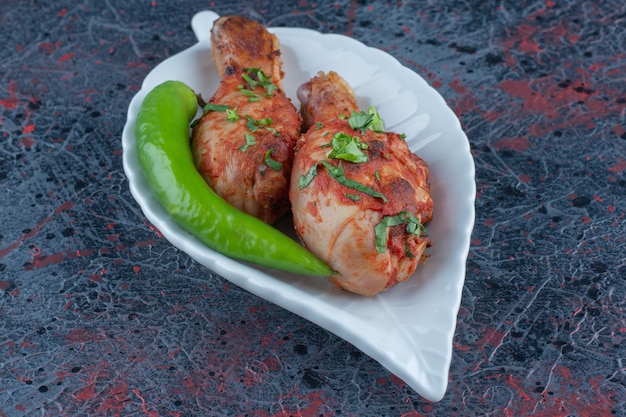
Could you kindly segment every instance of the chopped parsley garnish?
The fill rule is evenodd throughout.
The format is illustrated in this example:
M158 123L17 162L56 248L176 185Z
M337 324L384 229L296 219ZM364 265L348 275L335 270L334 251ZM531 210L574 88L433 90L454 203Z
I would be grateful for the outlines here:
M358 195L349 193L346 193L345 196L355 201L358 201L362 198Z
M279 134L275 128L269 126L275 122L271 118L267 118L255 120L250 116L246 114L246 118L248 121L246 125L249 131L255 133L259 128L263 128L271 132L273 135L278 136Z
M406 232L419 237L422 233L426 233L425 226L410 212L403 211L398 214L393 216L385 216L375 227L375 240L376 248L379 253L383 253L386 251L387 243L387 229L394 226L406 224ZM411 253L408 249L408 242L405 246L405 252Z
M320 121L316 122L316 130L318 130L322 128L322 122L318 122Z
M283 164L275 160L271 157L272 152L273 154L273 149L270 149L265 153L264 158L264 163L269 167L277 171L281 169Z
M326 161L321 160L321 162L326 168L330 176L341 184L349 188L351 188L373 197L379 198L386 202L388 201L386 197L381 193L365 185L354 180L347 178L344 174L344 169L340 160L337 167L334 166Z
M203 108L203 112L201 116L193 121L191 124L192 129L206 114L207 114L212 111L221 112L227 112L230 110L230 106L226 105L221 105L213 103L207 103Z
M309 185L317 174L317 161L309 170L306 175L302 175L298 180L298 189L302 189Z
M347 119L351 127L356 130L361 130L362 133L369 129L375 132L384 132L384 128L382 120L379 115L374 106L370 106L367 111L368 112L362 111L360 112L352 111L351 116Z
M240 117L239 116L237 112L237 107L234 108L236 109L229 109L231 108L226 109L226 113L227 115L226 119L231 122L238 121Z
M258 120L254 120L251 116L247 115L246 114L246 118L248 121L246 127L252 132L256 132L259 128L266 127L274 123L273 122L273 121L270 117Z
M244 85L239 85L238 88L240 92L249 97L249 101L258 101L262 98L258 94L253 91L258 85L266 90L265 96L272 97L277 88L276 85L272 83L270 78L261 70L257 68L245 68L242 77L250 87L249 89L245 88Z
M279 134L276 129L269 126L274 123L272 119L268 117L263 119L255 120L251 116L247 115L245 116L247 120L246 126L251 133L257 132L260 129L265 129L271 132L273 135L278 136ZM247 133L245 134L246 144L239 148L240 150L245 151L250 146L256 144L256 140L254 135Z
M238 149L245 152L249 146L256 145L256 140L254 135L247 133L245 133L244 136L246 141L245 145L242 146Z
M366 127L372 118L372 115L362 111L358 114L356 111L352 111L351 115L348 119L349 124L353 129L357 130L361 129L363 133L366 129Z
M203 107L203 111L205 114L211 111L223 112L229 110L231 106L225 105L221 105L212 103L208 103Z
M409 245L409 241L408 238L405 242L405 255L410 258L415 258L415 256L411 251Z
M239 91L243 94L250 98L249 99L248 101L253 102L259 101L261 99L254 91L247 89L243 88L243 84L239 86Z
M242 75L242 78L249 84L251 88L255 88L258 84L257 81L252 79L249 74L244 72ZM247 71L247 70L248 69L244 70Z
M333 149L328 155L329 158L334 159L341 159L356 163L362 163L370 161L368 157L362 150L368 148L367 144L361 142L359 137L353 137L344 133L338 132L333 137L331 140L331 144Z

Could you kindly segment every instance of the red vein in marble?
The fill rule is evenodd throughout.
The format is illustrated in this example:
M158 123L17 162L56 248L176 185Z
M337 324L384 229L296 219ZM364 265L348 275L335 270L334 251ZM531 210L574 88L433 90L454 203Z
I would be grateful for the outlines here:
M70 201L66 201L54 210L53 214L45 218L38 224L29 231L21 236L18 240L15 241L5 248L0 251L0 258L5 256L16 248L20 246L23 242L37 235L44 226L48 223L56 216L65 211L71 210L74 206L74 202Z

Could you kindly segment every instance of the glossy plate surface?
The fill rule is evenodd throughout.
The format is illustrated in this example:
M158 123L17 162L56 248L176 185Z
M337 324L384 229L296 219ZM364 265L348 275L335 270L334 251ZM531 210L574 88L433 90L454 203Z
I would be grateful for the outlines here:
M319 325L351 343L404 381L427 400L438 401L445 395L452 352L452 344L465 276L465 268L474 221L475 171L468 141L457 118L439 94L420 77L388 54L341 35L323 34L307 29L291 28L268 28L280 38L285 75L283 87L298 108L296 89L319 71L334 70L354 88L361 109L374 104L384 121L386 130L405 133L411 150L428 162L431 170L431 190L435 206L434 219L426 228L435 244L426 263L420 266L410 280L370 299L337 290L325 279L298 276L252 267L226 257L206 247L175 223L153 197L138 163L135 147L134 126L139 107L147 92L162 82L170 79L183 81L206 99L210 98L220 81L210 59L209 31L217 15L209 10L193 16L192 25L198 43L161 63L151 71L129 106L127 122L123 131L123 162L131 192L148 219L174 245L203 265L239 286ZM291 221L287 218L276 227L295 238Z

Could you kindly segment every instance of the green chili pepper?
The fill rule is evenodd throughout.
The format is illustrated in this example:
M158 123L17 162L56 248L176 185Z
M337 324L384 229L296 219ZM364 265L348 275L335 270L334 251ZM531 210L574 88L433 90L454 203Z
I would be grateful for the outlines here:
M155 87L145 98L138 114L135 129L139 161L148 182L157 199L176 222L209 247L229 257L271 268L307 275L327 276L335 273L330 267L292 239L275 228L254 217L235 208L216 194L208 185L195 168L189 143L189 124L198 109L197 97L191 88L179 81L167 81Z

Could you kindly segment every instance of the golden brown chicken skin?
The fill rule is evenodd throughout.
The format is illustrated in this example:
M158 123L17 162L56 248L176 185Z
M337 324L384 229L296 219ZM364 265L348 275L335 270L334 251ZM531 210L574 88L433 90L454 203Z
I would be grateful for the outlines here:
M261 70L279 84L283 77L280 44L278 38L273 34L267 31L265 27L259 23L246 17L236 15L220 17L214 22L211 32L211 58L222 79L231 74L242 72L246 68L257 68Z
M293 149L301 128L301 118L293 104L281 89L282 69L278 40L259 23L240 16L227 16L216 20L212 30L212 59L222 78L217 90L211 98L202 117L192 130L191 147L196 167L210 186L221 196L233 206L271 224L289 210L288 190L293 158Z
M430 192L428 166L423 160L411 152L400 134L357 129L350 126L350 116L359 111L351 88L334 71L327 74L321 73L300 88L299 95L306 124L309 128L297 143L290 188L290 196L296 232L305 245L339 273L330 279L338 287L357 294L370 297L410 277L422 259L426 248L431 243L422 226L432 219L433 205ZM357 138L366 162L353 162L339 158L330 143L336 135L346 138Z

